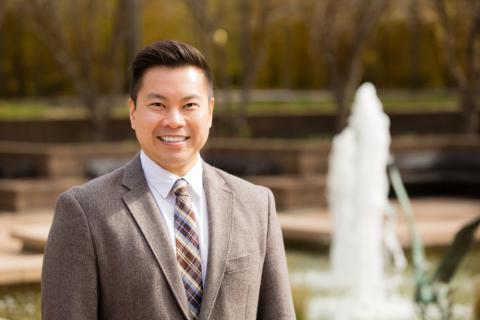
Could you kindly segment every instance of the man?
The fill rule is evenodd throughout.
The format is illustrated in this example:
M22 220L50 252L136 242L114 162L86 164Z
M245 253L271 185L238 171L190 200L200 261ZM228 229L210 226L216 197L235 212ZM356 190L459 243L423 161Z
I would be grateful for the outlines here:
M203 56L191 46L175 41L159 41L143 49L132 62L129 106L131 123L142 150L134 159L118 170L63 193L58 200L45 254L42 278L42 319L295 319L294 314L281 232L277 219L272 193L266 188L254 185L210 166L201 160L199 152L207 140L214 106L211 72Z

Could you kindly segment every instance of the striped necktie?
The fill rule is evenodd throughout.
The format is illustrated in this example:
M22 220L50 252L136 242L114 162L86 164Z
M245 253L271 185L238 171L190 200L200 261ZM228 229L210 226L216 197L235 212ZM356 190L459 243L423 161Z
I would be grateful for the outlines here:
M202 300L203 287L202 280L201 262L199 246L199 239L197 231L197 226L192 206L187 190L187 181L183 179L178 179L174 184L173 189L176 199L174 214L174 219L176 242L176 254L183 282L186 292L190 311L194 320L198 319L200 311Z

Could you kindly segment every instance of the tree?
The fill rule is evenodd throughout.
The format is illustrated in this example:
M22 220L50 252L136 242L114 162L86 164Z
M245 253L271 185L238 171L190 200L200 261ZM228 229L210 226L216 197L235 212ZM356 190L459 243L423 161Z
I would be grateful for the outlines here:
M0 31L2 30L4 19L7 14L15 8L17 4L15 1L9 0L4 0L0 1Z
M449 1L441 0L433 0L438 17L441 31L440 35L450 72L459 88L460 94L460 104L463 120L463 132L467 134L478 134L478 95L480 70L479 69L479 55L478 50L480 30L480 1L462 0Z
M7 4L2 1L0 1L0 32L2 27L3 21L3 19L5 15L6 10L5 5L5 4Z
M228 56L226 53L226 46L228 42L228 33L223 26L226 25L226 1L215 2L206 0L183 0L194 19L194 26L201 50L207 59L214 68L215 73L219 75L219 84L221 88L226 89L230 87L230 80L228 66ZM227 103L231 100L227 98Z
M4 56L3 52L4 52L2 44L3 40L3 35L2 31L4 22L6 16L9 12L14 10L14 9L17 4L16 2L7 0L3 0L1 1L0 2L0 61L4 60ZM4 83L3 73L0 65L0 83Z
M120 0L102 1L90 0L68 1L46 0L24 1L22 8L30 17L26 19L29 28L50 51L54 57L60 69L72 83L82 102L87 108L92 129L92 138L97 141L106 138L107 127L111 109L114 104L115 98L124 88L127 53L125 47L129 39L132 46L138 43L134 34L128 32L130 25L124 21L132 21L130 17L135 13L135 0Z
M420 64L419 60L420 54L420 28L421 18L419 13L420 9L419 5L418 0L410 0L409 7L409 16L410 42L410 76L411 74L410 83L410 88L414 90L418 89L420 80L420 76L419 69Z
M267 54L268 26L271 16L271 0L236 0L232 5L231 12L238 14L233 17L229 17L230 21L236 21L233 26L226 23L226 1L216 2L206 0L184 0L195 20L201 47L209 60L217 62L216 69L220 75L220 84L223 89L230 89L233 82L233 77L228 67L229 60L227 51L229 47L236 45L235 50L238 54L240 97L235 105L231 96L223 96L223 100L231 118L233 134L238 135L248 134L247 113L247 108L251 98L251 93L260 69L264 64ZM230 38L234 38L238 41L228 43L220 39L219 34L224 34Z
M329 77L329 86L336 104L337 112L337 132L345 126L348 113L348 106L362 77L362 54L366 46L369 36L376 25L379 18L386 7L388 0L328 0L324 1L317 1L314 6L311 35L312 51L317 57L323 57Z
M129 27L126 30L125 39L125 43L127 51L126 58L126 62L129 64L134 58L137 53L140 49L142 42L142 26L141 19L142 7L143 5L142 0L125 0L124 4L126 11L125 13L126 17L125 25Z
M5 12L6 10L5 6L6 2L0 1L0 39L1 41L2 34L3 20L5 16ZM3 56L2 51L3 53L1 42L0 43L0 59L3 60L2 57ZM0 73L0 82L2 82L1 80L3 80L2 78L2 74Z

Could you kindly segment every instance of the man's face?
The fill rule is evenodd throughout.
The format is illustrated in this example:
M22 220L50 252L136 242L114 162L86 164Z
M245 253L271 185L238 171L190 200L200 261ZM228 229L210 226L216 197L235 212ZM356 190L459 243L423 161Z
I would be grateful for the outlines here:
M129 103L131 127L135 130L137 139L145 153L155 162L162 167L179 176L183 176L193 165L197 159L200 150L207 140L212 121L212 117L214 105L214 99L208 97L208 82L202 70L193 66L184 66L180 67L156 67L148 69L143 76L137 96L136 107L130 98Z

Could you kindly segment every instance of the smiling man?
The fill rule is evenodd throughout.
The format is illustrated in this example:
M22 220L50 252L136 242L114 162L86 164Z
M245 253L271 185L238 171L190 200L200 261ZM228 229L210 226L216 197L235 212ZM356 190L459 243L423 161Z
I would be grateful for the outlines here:
M157 42L143 49L132 62L129 106L131 126L142 149L130 162L120 169L63 193L58 200L53 223L47 243L42 274L42 315L44 319L295 319L289 283L282 237L271 191L228 174L205 163L200 156L200 151L206 142L212 122L214 102L211 72L203 56L194 47L172 40Z
M199 159L199 152L205 143L212 123L212 116L214 105L214 99L209 92L210 85L203 71L197 67L189 65L175 67L155 66L145 71L141 83L142 84L135 97L129 100L131 123L143 151L150 159L163 168L179 176L185 175Z

